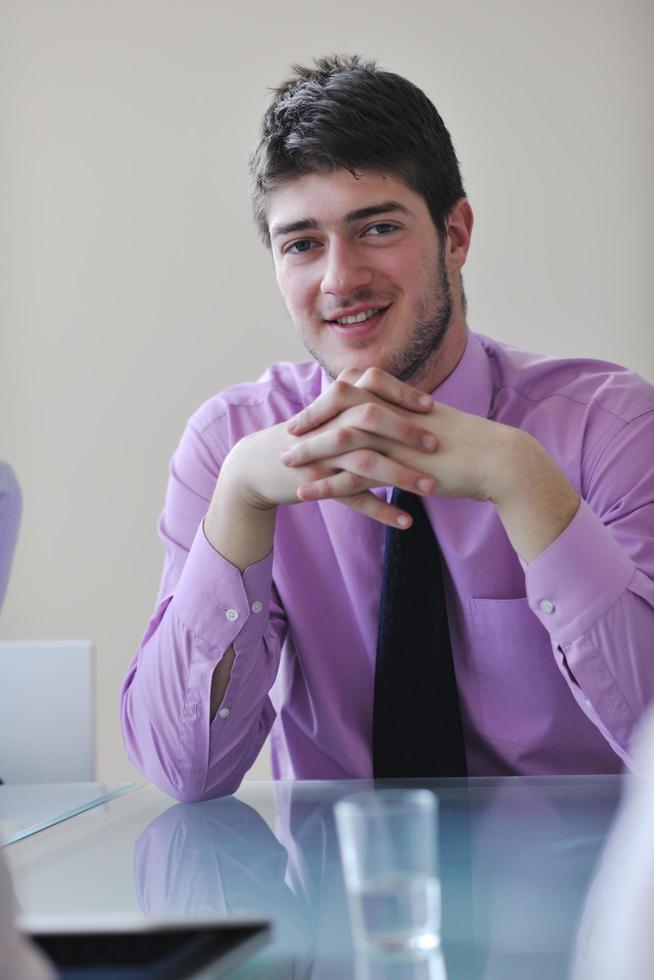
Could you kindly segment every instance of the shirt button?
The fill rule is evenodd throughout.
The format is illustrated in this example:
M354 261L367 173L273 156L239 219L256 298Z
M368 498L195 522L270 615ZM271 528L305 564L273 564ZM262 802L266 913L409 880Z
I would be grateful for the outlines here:
M262 601L256 600L252 602L250 609L253 613L257 613L261 612L263 606Z
M230 622L234 622L239 618L239 614L237 610L233 608L228 608L225 613L225 618Z
M219 717L224 718L228 717L230 713L230 709L223 707L218 710L218 713Z
M551 613L555 610L555 606L553 602L547 599L544 599L539 602L539 607L542 612L547 613Z

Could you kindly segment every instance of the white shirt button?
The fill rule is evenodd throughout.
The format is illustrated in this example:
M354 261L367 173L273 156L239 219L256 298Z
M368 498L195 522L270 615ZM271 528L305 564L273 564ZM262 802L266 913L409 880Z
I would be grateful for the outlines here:
M228 608L225 613L225 618L230 622L234 622L239 618L239 614L237 610L233 608Z
M250 609L254 613L260 613L263 608L263 604L260 600L256 600L252 602Z
M219 717L224 718L228 717L230 714L230 709L226 708L227 707L223 707L218 710L218 713Z
M547 599L544 599L539 602L539 607L542 612L547 613L551 613L555 610L555 606L553 602Z

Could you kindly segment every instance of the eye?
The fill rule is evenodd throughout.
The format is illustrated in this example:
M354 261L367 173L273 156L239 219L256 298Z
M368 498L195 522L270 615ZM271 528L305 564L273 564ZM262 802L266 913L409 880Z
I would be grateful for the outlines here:
M370 235L374 237L387 235L398 230L398 226L389 222L379 222L366 229L365 234Z
M289 243L283 250L285 254L289 253L294 254L302 254L309 251L315 244L311 239L302 239Z

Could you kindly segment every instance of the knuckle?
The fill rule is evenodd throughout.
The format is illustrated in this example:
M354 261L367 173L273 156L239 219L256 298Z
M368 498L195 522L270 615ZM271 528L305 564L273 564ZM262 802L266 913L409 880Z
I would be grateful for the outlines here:
M338 429L335 435L336 450L343 450L352 446L353 442L353 433L351 429L347 428Z
M355 457L355 461L358 468L364 472L368 472L374 467L375 455L371 450L363 449L356 452Z
M378 366L371 366L365 370L363 375L360 380L364 387L372 386L371 387L379 386L382 382L385 374Z
M361 490L365 483L364 479L360 475L353 473L348 473L347 475L348 489L351 491L357 491Z
M379 421L380 415L380 410L378 406L373 403L368 402L361 408L361 421L366 424L373 424Z
M398 477L407 488L412 488L416 480L422 476L421 472L405 467L398 467Z
M412 402L412 392L406 385L397 381L393 389L393 399L397 404L403 406L401 407L411 406Z
M384 523L394 515L390 507L375 498L377 500L377 504L374 509L374 518L383 523Z
M364 514L370 514L370 509L367 502L367 497L370 496L365 490L361 492L356 492L349 495L340 502L351 508Z
M336 399L343 399L349 394L351 386L350 384L339 377L333 384L331 388L332 397Z
M366 505L366 512L368 516L375 520L382 520L384 516L387 505L382 502L373 494L369 493Z

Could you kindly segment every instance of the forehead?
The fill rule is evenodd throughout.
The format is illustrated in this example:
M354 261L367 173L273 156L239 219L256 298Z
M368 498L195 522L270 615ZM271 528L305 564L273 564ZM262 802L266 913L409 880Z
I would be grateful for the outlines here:
M395 177L384 173L366 171L357 173L356 177L345 169L324 172L305 174L288 180L268 194L268 226L273 235L276 227L310 220L321 226L345 222L351 212L392 201L403 206L411 215L429 214L423 198Z

